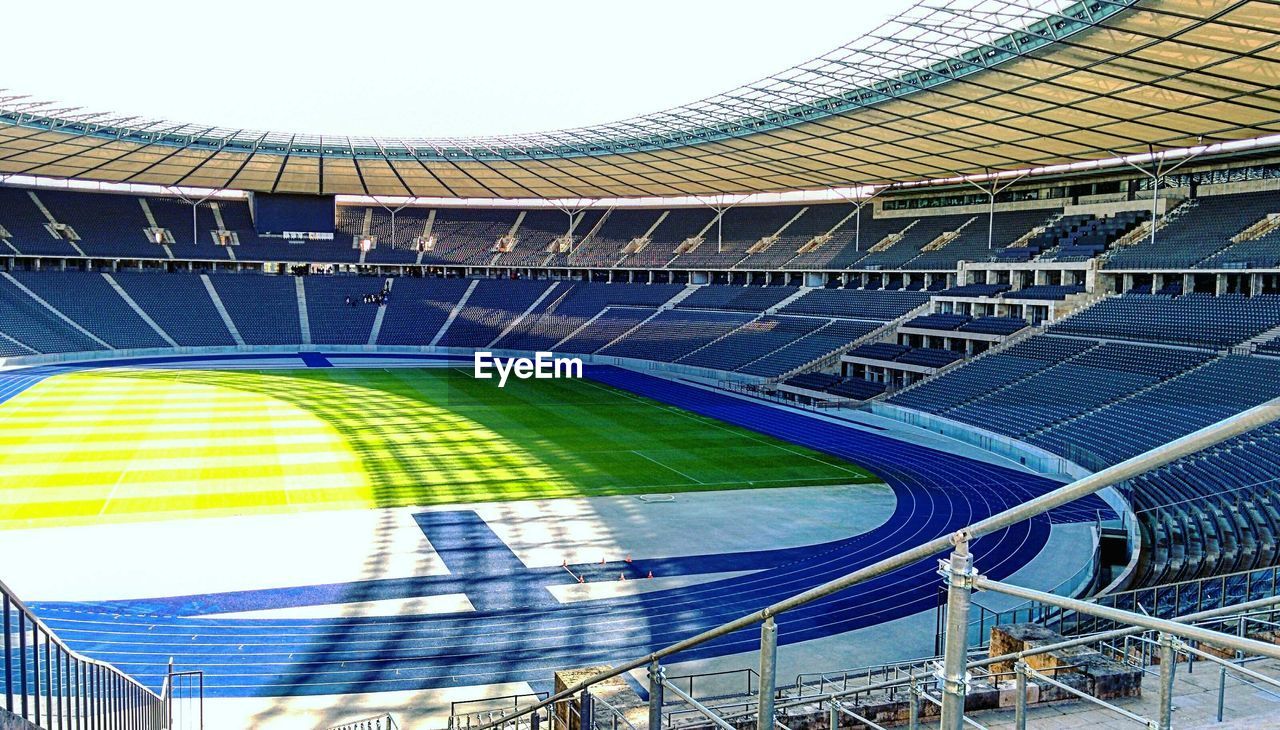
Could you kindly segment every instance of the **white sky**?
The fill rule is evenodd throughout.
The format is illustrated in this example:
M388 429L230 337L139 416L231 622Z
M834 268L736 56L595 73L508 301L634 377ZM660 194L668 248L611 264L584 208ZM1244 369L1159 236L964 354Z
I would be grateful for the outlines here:
M387 0L292 2L273 0L158 1L154 0L6 2L3 65L0 88L85 108L225 126L283 131L395 136L478 135L536 131L606 122L697 100L795 65L854 39L911 4L909 0L649 0L469 0Z

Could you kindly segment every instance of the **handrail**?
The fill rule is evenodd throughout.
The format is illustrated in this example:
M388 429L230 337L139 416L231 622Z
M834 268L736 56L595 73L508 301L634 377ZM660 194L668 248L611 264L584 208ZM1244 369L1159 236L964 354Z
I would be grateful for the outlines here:
M5 584L0 580L0 596L4 637L2 641L5 681L0 691L4 709L40 727L60 727L71 718L111 718L112 726L121 730L160 730L164 725L165 698L137 680L112 665L81 654L70 647ZM30 656L35 691L28 695L27 676L28 652ZM12 626L11 616L16 613L19 626ZM43 646L44 662L39 661Z
M974 523L951 534L938 537L758 610L642 656L590 676L530 707L500 720L480 725L472 730L486 730L535 711L581 692L595 684L643 667L658 664L664 658L751 626L876 577L936 555L954 546L1013 525L1239 435L1280 418L1280 398L1276 398L1182 437Z
M377 715L330 727L325 730L399 730L398 726L390 713L382 713Z
M966 662L967 670L983 669L994 664L1011 662L1056 651L1082 646L1102 643L1141 633L1147 630L1133 625L1107 631L1027 648L1023 650ZM936 670L932 668L924 671L910 673L904 676L821 695L812 695L779 702L776 707L780 709L810 705L879 690L909 686L912 682L937 680ZM1268 609L1273 611L1280 602L1280 595L1233 606L1195 613L1171 619L1180 623L1192 623L1196 622L1213 623L1234 618L1238 615L1245 615L1255 610ZM747 714L723 716L729 719Z

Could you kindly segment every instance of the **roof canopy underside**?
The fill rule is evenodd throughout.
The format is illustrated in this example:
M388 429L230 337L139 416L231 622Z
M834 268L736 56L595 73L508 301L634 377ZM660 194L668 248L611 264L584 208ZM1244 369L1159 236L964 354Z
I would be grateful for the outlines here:
M0 99L0 173L131 183L280 192L466 198L581 198L735 194L905 182L1032 168L1280 134L1280 0L1088 0L1074 5L1038 0L952 0L945 9L917 6L868 37L788 72L704 102L604 127L523 136L466 140L384 140L261 133L132 120L51 108L19 98Z

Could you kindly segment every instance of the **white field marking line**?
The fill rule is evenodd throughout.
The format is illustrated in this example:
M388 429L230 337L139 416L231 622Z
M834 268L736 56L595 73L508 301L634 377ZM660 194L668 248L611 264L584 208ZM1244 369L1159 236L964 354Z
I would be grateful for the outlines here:
M104 515L110 503L117 493L120 486L125 476L129 473L129 469L125 468L117 479L102 506L98 514L100 516Z
M623 396L648 406L673 413L725 431L735 431L730 428L709 417L693 413L671 406L649 401L619 389L611 389ZM864 473L822 460L810 455L799 452L776 443L772 443L754 435L747 429L743 428L746 438L781 450L846 472L861 477L866 477ZM609 390L598 384L583 379L585 383L601 390Z
M705 484L702 481L668 465L658 460L648 456L636 450L631 450L632 453L645 459L663 468L673 472L683 477L699 484Z

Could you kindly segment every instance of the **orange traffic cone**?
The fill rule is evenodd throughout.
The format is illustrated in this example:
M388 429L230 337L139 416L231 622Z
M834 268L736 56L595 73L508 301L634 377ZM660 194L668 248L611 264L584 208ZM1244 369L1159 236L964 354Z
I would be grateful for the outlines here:
M653 573L651 569L648 573L647 578L652 580L653 576L654 578Z

